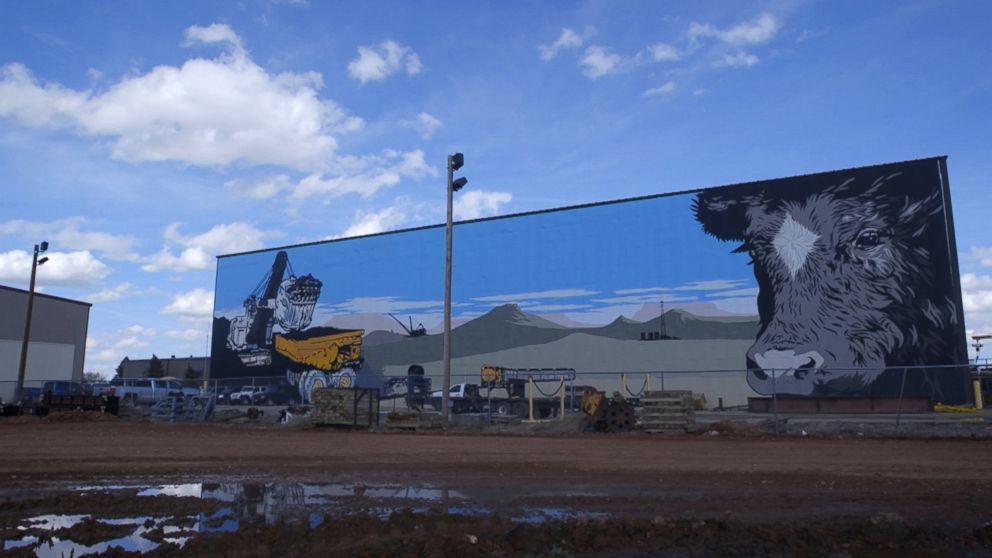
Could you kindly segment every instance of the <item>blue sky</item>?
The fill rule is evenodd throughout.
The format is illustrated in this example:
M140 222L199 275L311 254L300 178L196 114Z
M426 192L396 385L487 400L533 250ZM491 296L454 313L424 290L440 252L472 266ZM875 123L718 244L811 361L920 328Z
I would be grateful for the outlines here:
M439 223L444 219L444 161L449 152L464 151L469 185L458 197L458 217L471 218L947 154L969 330L992 330L992 243L985 232L992 106L991 38L986 29L992 10L987 2L625 2L524 3L258 2L5 2L0 20L0 180L5 198L0 214L0 284L26 286L33 243L49 240L51 261L40 269L38 284L45 292L93 302L86 370L109 372L122 357L203 353L209 328L217 254Z

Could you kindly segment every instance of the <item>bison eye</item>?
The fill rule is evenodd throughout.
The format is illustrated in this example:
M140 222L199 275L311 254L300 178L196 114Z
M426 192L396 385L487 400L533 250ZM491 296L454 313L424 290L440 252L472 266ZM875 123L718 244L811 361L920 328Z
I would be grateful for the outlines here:
M881 237L880 232L875 229L865 229L859 233L853 244L858 248L864 249L871 248L878 245L880 243Z

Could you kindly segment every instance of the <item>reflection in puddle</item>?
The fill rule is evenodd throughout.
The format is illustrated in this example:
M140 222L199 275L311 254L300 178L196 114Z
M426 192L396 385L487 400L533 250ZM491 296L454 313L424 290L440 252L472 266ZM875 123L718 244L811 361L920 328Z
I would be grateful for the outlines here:
M223 503L217 510L190 515L149 515L107 518L92 514L61 515L49 514L23 518L16 527L24 536L3 542L2 550L30 547L41 557L77 556L104 553L115 547L132 552L145 553L157 548L164 542L182 546L196 534L236 532L245 523L305 522L311 529L333 519L360 513L386 520L395 512L405 510L419 514L432 512L468 516L485 516L494 513L492 509L467 497L464 492L439 488L357 483L316 484L298 483L235 483L207 482L160 485L90 485L72 488L74 492L134 495L141 497L191 498ZM66 537L66 531L87 520L111 526L134 526L129 535L85 546ZM511 516L516 523L536 523L573 517L602 518L608 514L584 512L575 509L527 507Z

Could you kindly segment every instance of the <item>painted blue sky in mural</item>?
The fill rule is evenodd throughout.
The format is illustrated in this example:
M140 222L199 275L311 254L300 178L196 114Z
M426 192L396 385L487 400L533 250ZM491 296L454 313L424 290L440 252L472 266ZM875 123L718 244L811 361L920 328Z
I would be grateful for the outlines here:
M731 253L735 246L705 235L690 209L693 195L683 194L463 223L454 228L453 316L466 318L479 315L500 304L516 304L529 313L577 324L604 325L621 316L645 320L658 315L663 300L667 309L680 308L703 315L738 314L756 315L756 286L745 255ZM442 317L444 228L435 227L287 249L296 275L312 274L324 283L315 324L348 314L397 314L411 317L433 330ZM242 314L241 303L271 266L276 251L220 258L216 298L218 315Z

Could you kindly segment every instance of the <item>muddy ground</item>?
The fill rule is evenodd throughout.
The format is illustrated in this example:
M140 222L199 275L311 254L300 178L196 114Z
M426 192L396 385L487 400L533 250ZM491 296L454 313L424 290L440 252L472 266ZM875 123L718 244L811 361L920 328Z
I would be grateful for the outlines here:
M397 433L235 425L174 425L122 419L66 420L20 417L0 421L0 533L10 554L59 556L67 541L107 554L185 555L272 556L290 555L445 556L481 555L624 556L704 556L751 555L896 556L919 555L992 556L992 442L968 440L845 439L774 437L722 427L719 435L576 434ZM141 545L99 546L100 541L122 540L124 531L141 534Z

